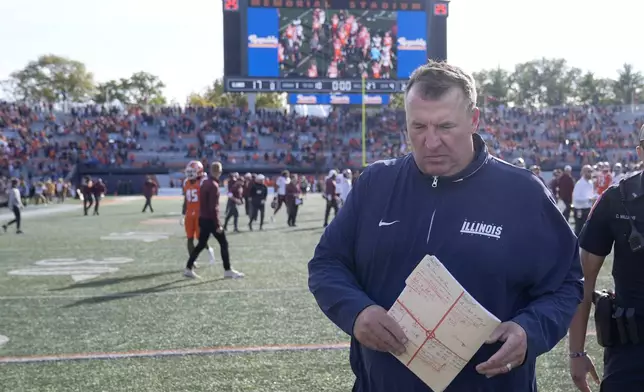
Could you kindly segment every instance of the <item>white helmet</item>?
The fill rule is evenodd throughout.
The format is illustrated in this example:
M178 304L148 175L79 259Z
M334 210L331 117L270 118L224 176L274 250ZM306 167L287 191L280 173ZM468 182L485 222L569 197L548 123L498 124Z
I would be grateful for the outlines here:
M185 170L185 174L188 179L192 180L196 179L202 175L204 171L203 164L198 161L194 160L190 162L189 162Z

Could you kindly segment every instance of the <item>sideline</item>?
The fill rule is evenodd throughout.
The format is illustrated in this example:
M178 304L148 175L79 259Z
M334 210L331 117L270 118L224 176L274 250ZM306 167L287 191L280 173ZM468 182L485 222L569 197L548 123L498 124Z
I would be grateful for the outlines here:
M45 216L74 211L82 211L82 204L74 202L74 204L55 205L31 206L27 206L27 208L23 210L21 215L23 219L28 218ZM112 199L108 199L102 202L100 206L106 206L124 204L135 200L142 199L142 197L134 196L128 196ZM13 219L13 212L5 212L0 214L0 220L4 220Z
M20 261L10 262L6 264L0 264L0 271L6 270L38 268L40 267L34 263L46 260L59 259L57 257L35 260L30 264L25 264L25 261ZM137 262L136 260L133 262L127 263L136 270L144 269L146 267L177 267L176 261L169 260L161 262ZM267 263L272 265L286 263L299 263L299 261L287 260L282 258L266 262L266 259L241 259L235 262L236 265L257 264ZM209 263L207 265L204 258L196 260L199 265L199 269L203 271L209 271L211 268L220 269L220 263L216 262L216 267ZM111 264L108 262L101 262L102 258L98 257L95 259L90 257L86 258L81 257L75 259L92 259L92 264L105 266ZM4 249L0 251L0 255L7 252ZM177 270L177 274L181 274L182 271ZM86 264L78 262L78 265L84 265ZM206 279L210 277L210 275L206 275ZM14 251L19 252L20 250L17 249ZM52 251L49 247L48 250Z
M236 354L267 352L302 351L337 350L343 350L349 348L349 343L335 343L333 344L280 345L253 346L241 347L229 346L160 350L142 350L119 352L95 352L24 356L10 356L0 357L0 364L37 363L88 360L126 359L131 358L167 357L176 356L201 355Z

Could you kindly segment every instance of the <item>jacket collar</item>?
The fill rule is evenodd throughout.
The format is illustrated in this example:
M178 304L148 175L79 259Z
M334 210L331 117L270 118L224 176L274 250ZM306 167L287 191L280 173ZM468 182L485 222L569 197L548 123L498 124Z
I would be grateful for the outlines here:
M633 184L633 190L631 193L631 195L633 199L643 197L644 195L644 171L641 172L635 175L640 178ZM628 194L627 197L628 199Z
M421 172L411 154L410 155L413 165L417 173L424 178L431 181L434 187L440 184L460 182L473 175L485 165L489 161L490 157L487 147L481 136L476 133L472 135L474 147L474 158L467 167L460 172L451 176L433 176L427 175Z
M631 201L639 198L644 197L644 172L638 172L622 179L618 184L620 193L621 194L622 190L626 201Z

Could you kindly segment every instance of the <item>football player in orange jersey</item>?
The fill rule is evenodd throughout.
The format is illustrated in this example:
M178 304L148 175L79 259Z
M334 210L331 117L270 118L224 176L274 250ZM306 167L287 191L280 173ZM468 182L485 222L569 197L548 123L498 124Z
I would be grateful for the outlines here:
M187 238L187 245L188 253L191 254L195 246L194 239L199 239L199 211L200 207L199 192L204 170L202 163L198 161L191 161L187 166L185 170L186 179L183 185L183 191L184 199L182 211L182 217L180 224L184 226ZM215 261L214 250L209 246L207 247L210 258L210 263L214 265Z
M602 195L607 188L611 186L613 181L612 176L610 172L610 164L607 162L599 162L598 165L599 172L595 181L596 191L598 196Z

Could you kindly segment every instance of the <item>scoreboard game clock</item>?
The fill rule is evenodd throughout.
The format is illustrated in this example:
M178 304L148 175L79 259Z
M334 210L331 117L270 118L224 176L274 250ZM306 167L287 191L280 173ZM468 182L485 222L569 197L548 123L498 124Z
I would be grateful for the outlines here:
M224 15L224 86L227 92L346 93L361 93L364 85L365 92L373 94L387 94L403 92L410 74L429 59L446 60L446 26L449 9L449 1L424 0L222 0Z

